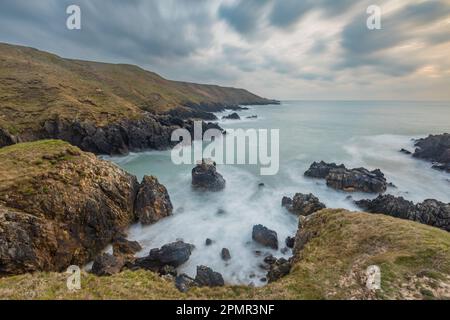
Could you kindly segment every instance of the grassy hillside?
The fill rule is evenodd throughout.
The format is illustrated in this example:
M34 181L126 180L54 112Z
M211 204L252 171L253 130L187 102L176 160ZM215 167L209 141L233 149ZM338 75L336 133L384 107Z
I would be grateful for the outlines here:
M123 118L135 118L140 116L142 111L163 112L181 106L204 104L257 104L270 102L245 90L208 85L192 84L167 80L156 74L131 65L111 64L64 59L55 55L30 48L0 43L0 125L13 135L35 128L45 120L58 116L62 118L85 120L89 120L101 125Z
M0 298L39 299L199 299L226 299L231 298L254 299L419 299L450 298L450 234L441 230L412 222L379 215L348 212L344 210L323 210L308 221L298 236L312 235L303 250L296 253L294 266L290 275L263 288L240 287L208 288L194 288L186 294L181 294L176 290L171 281L163 279L150 272L135 272L127 271L112 277L99 278L88 274L82 274L82 290L72 293L66 291L66 274L48 273L39 273L0 279ZM364 284L364 269L373 264L379 265L382 273L382 290L375 293L368 291Z

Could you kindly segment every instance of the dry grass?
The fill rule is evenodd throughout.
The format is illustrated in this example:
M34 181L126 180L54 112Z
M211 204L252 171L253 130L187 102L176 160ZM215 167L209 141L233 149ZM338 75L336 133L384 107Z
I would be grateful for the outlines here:
M417 299L450 298L450 234L441 230L412 222L397 219L385 216L360 213L351 213L344 210L323 210L306 224L305 230L317 234L297 256L294 267L290 275L277 282L262 288L231 286L220 288L196 288L186 294L178 293L172 282L161 278L150 272L140 271L136 272L126 271L112 277L99 278L88 274L82 274L82 290L70 294L65 286L66 275L54 273L40 273L0 279L0 298L9 299ZM364 270L371 264L379 265L382 272L382 290L374 293L367 290L364 284Z

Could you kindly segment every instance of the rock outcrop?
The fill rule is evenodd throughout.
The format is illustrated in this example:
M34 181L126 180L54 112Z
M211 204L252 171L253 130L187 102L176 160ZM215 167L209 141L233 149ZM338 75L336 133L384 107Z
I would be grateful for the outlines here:
M253 228L252 235L252 239L256 242L262 245L273 249L278 250L278 240L277 233L274 231L269 229L262 225L255 225Z
M417 140L415 143L416 149L413 155L414 157L434 162L433 168L450 172L450 134L446 133L439 135L431 135L426 138Z
M166 188L158 182L157 178L148 176L144 176L142 183L140 185L135 204L135 211L140 222L145 225L153 224L162 219L171 215L173 211L173 206Z
M349 192L353 192L357 191L371 193L382 193L386 191L388 185L383 173L378 169L371 171L364 168L347 169L344 165L337 165L334 163L328 164L322 161L321 163L314 162L309 169L305 172L305 176L309 177L326 179L327 185L333 188Z
M135 202L139 188L137 179L110 162L100 160L96 157L64 142L56 140L43 140L38 142L18 144L0 149L0 178L1 182L0 187L0 274L18 274L37 271L63 271L70 265L82 265L93 260L109 244L122 235L124 230L137 221L135 210Z
M267 274L267 278L269 283L276 281L289 274L290 271L292 266L290 261L284 258L279 258L281 259L275 259L275 261L274 262L270 264L270 268Z
M113 243L113 252L115 256L133 256L137 253L142 250L142 248L140 244L136 241L130 241L124 238L124 237L120 237L116 239L115 239Z
M98 276L111 276L120 272L125 264L123 257L109 254L105 253L98 256L94 261L91 272Z
M411 220L443 229L450 232L450 205L433 199L428 199L421 203L416 204L401 197L397 197L390 195L381 195L373 200L361 200L355 202L359 207L368 212L373 213L384 214L403 219Z
M307 216L315 212L326 208L326 206L316 197L312 194L305 194L297 193L292 200L291 198L285 197L282 200L282 206L286 208L290 212L299 216Z
M223 119L230 120L241 120L240 116L236 113L230 113L232 114L223 117Z
M216 167L214 163L210 163L207 161L203 160L202 163L197 165L192 171L192 185L195 189L203 191L211 191L215 192L223 190L225 188L226 182L222 175L217 172Z
M194 248L193 244L188 244L181 241L176 242L165 245L159 249L157 248L151 250L148 256L141 258L136 259L135 264L136 267L144 269L158 272L165 266L171 266L176 268L187 262Z
M204 266L198 266L196 275L195 280L195 284L201 287L207 286L208 287L215 287L224 286L224 280L221 274L217 272L214 272L211 268Z

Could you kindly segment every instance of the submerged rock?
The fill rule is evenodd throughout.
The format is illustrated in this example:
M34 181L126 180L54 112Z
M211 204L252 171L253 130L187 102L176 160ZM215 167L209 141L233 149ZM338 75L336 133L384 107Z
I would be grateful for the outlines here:
M334 163L328 164L322 161L321 163L314 162L309 169L305 172L305 176L316 178L322 178L326 179L327 185L333 188L349 192L353 192L357 191L371 193L382 193L386 191L387 187L387 182L382 172L378 169L371 171L364 168L347 169L344 165L337 165Z
M144 176L142 183L140 185L135 204L135 211L140 222L145 225L153 224L162 219L171 215L173 211L173 206L166 188L158 182L157 178L149 176Z
M236 113L230 113L232 114L223 117L223 119L234 120L239 120L241 119L239 115Z
M252 238L253 240L262 245L277 250L278 248L278 242L277 233L274 231L269 229L262 225L256 225L253 227Z
M208 161L203 160L202 163L197 165L192 171L192 186L196 189L207 191L212 191L214 192L224 190L226 182L222 175L217 172L215 164L206 162Z
M294 248L295 242L295 237L287 237L285 241L286 246L291 249Z
M159 249L152 249L147 257L140 258L136 259L135 264L137 267L142 268L147 270L158 271L165 266L168 265L176 268L188 261L194 247L192 244L188 244L180 241L165 245Z
M371 213L376 213L389 215L398 218L411 220L443 229L450 232L450 205L433 199L428 199L421 203L416 204L401 197L397 197L390 195L381 195L373 200L364 200L356 201L355 203L364 210Z
M98 276L110 276L119 273L125 265L125 260L121 257L105 253L98 256L94 261L91 272Z
M305 194L297 193L292 199L285 197L282 199L282 206L292 213L300 216L307 216L315 212L327 208L323 203L319 201L319 199L312 194Z
M201 287L205 286L210 287L215 287L224 286L224 280L221 274L217 272L214 272L211 268L204 266L198 266L197 269L197 275L196 273L195 281L196 285L200 286Z
M205 245L208 246L212 245L213 242L214 241L208 238L205 240Z

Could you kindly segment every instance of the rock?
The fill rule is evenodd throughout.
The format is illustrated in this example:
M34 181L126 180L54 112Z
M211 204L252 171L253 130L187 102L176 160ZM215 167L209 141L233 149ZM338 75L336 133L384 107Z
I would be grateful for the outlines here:
M261 225L256 225L253 227L252 238L253 240L262 245L277 250L278 248L278 241L277 234L276 232L265 227Z
M0 182L0 275L14 275L39 271L63 272L71 265L83 265L93 260L124 230L137 220L134 211L134 203L138 187L137 179L111 163L98 159L95 155L83 152L77 148L61 141L47 140L24 144L17 144L2 150L0 157L0 170L8 170L9 180Z
M191 288L195 286L196 286L195 280L187 275L185 274L181 274L175 278L175 285L177 289L181 292L185 293L186 292Z
M314 162L309 169L305 172L305 176L316 178L325 178L328 186L337 189L350 192L361 191L359 192L378 193L382 193L386 191L387 187L387 182L382 172L378 169L371 171L364 168L347 169L344 165L328 164L323 161L319 163Z
M140 268L146 269L147 270L158 271L165 266L168 265L176 268L188 261L194 247L193 245L180 241L165 245L159 249L152 249L147 257L140 258L136 259L135 265Z
M263 183L259 183L258 186L260 188L264 188L265 186L265 184Z
M223 209L218 209L217 211L217 215L222 215L226 214L226 211Z
M98 256L94 261L91 272L98 276L110 276L119 273L122 269L125 264L124 258L105 253Z
M270 255L264 258L264 262L269 265L275 264L274 263L278 260L272 255Z
M135 204L135 211L140 222L145 225L153 224L162 219L171 215L173 211L173 206L166 188L158 182L157 178L148 176L144 176L142 183L140 185Z
M400 150L400 152L405 154L410 155L413 153L403 148Z
M195 278L195 282L198 286L202 287L204 286L211 287L215 287L224 286L224 280L221 274L213 271L211 268L204 266L198 266L197 269L197 273Z
M279 251L283 254L287 254L289 250L289 248L285 247L283 248Z
M294 249L295 241L295 237L287 237L285 241L285 243L287 247L292 249L293 247Z
M311 194L306 195L306 194L297 193L292 200L286 197L282 198L282 205L290 212L300 216L307 216L315 212L327 208L324 204L320 202L318 198Z
M234 120L239 120L241 119L239 115L237 113L233 113L229 115L223 117L223 119Z
M192 171L192 186L196 189L207 191L211 191L216 192L224 189L226 183L223 177L216 170L216 166L203 160L201 164L197 165Z
M450 134L445 133L440 135L431 135L426 138L417 140L415 143L416 149L413 155L414 157L431 161L437 163L434 165L434 169L445 170L450 173Z
M127 256L129 255L133 255L137 253L142 250L141 246L138 242L134 241L130 241L122 237L118 237L120 238L115 239L113 243L113 249L114 255L118 256L123 255Z
M390 195L381 195L373 200L366 200L356 201L355 203L364 210L371 213L376 213L389 215L398 218L411 220L443 229L450 232L450 205L433 199L428 199L421 203L416 204L401 197L397 197Z
M213 241L212 240L208 238L207 240L206 238L205 245L208 246L212 245Z
M245 118L250 119L256 119L259 117L256 115L251 115L253 116L248 116Z
M164 265L163 267L159 269L158 273L162 276L169 275L167 276L177 277L177 271L175 267L168 265Z
M229 249L225 248L223 248L221 252L221 256L222 260L227 261L229 261L231 259L231 255Z
M288 275L291 269L291 263L287 260L283 258L280 258L270 265L270 269L267 275L268 282L271 283L278 280L287 275Z

